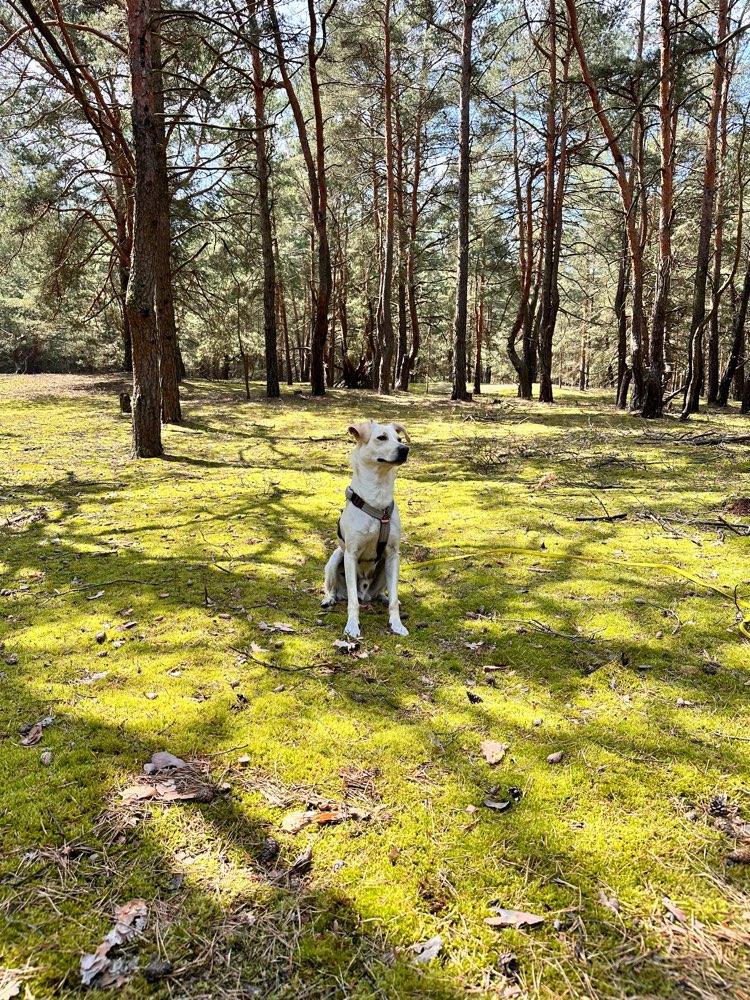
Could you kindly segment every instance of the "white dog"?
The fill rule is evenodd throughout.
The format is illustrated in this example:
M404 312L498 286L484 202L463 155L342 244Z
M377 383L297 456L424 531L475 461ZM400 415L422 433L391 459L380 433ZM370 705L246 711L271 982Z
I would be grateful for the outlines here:
M378 598L388 603L390 629L398 635L409 635L400 618L398 592L400 560L401 525L398 509L394 499L394 483L398 469L407 459L410 450L401 438L411 441L404 427L398 423L380 424L371 420L352 424L347 430L357 443L350 459L353 470L351 486L346 489L347 503L339 521L339 544L325 568L325 596L321 606L330 607L338 601L348 600L348 616L344 633L355 638L360 637L359 605Z

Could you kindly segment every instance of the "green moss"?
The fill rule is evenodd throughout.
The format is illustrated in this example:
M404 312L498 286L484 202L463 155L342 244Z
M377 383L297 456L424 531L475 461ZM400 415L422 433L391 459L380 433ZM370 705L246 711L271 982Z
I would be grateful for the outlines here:
M713 520L748 472L747 451L677 444L686 427L673 420L649 426L611 408L601 396L564 393L555 408L520 403L503 390L501 405L450 406L443 400L332 392L326 400L244 401L240 387L191 382L185 387L186 426L165 429L166 461L127 462L129 427L116 413L114 381L0 377L4 469L0 495L0 628L3 664L1 868L4 966L25 969L35 997L80 995L78 962L109 930L113 906L137 895L148 899L152 918L138 950L144 963L161 949L175 964L174 995L306 997L416 997L499 996L517 981L497 971L498 956L514 951L527 996L689 996L722 976L732 990L747 980L747 958L730 946L712 949L724 921L746 932L748 870L725 863L732 843L706 813L712 794L725 793L747 810L750 743L728 737L747 734L750 665L732 601L707 590L711 584L748 591L747 542L735 534L689 521ZM402 600L410 637L389 635L385 608L362 613L367 658L344 657L332 646L345 624L342 608L320 614L320 585L348 475L346 425L356 415L397 418L408 426L415 448L397 486L405 532ZM341 824L291 836L278 832L286 808L275 807L248 777L262 775L340 798L343 767L377 770L376 790L391 820ZM203 760L230 791L213 802L147 809L135 825L123 825L118 792L159 748ZM313 874L299 887L269 880L256 859L270 833L282 841L280 868L313 845ZM543 928L495 932L483 923L492 902L547 915ZM702 921L709 945L675 932L664 917L662 894ZM424 969L410 965L410 946L437 934L445 940L441 960ZM480 806L493 785L521 787L521 802L504 814ZM504 762L490 769L478 749L486 736L510 743ZM22 748L17 727L53 714L38 746ZM677 564L705 581L701 587L659 569L628 567L629 560ZM136 977L119 996L167 996L168 986ZM731 434L741 419L732 411L711 415L711 426ZM278 670L237 657L254 641ZM470 560L411 565L473 549ZM620 899L619 915L602 906L600 891ZM295 632L271 634L260 623L290 623ZM576 521L604 510L626 520ZM532 553L490 552L497 547L522 547ZM546 763L557 749L565 751L562 765Z

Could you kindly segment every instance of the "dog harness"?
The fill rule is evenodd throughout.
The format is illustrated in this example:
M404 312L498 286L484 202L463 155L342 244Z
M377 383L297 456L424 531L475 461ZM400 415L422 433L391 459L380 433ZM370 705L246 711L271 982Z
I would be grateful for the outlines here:
M396 502L392 501L385 509L376 508L369 504L348 486L345 491L346 499L359 509L381 523L376 551L376 561L380 561L385 551L390 533L391 516ZM341 529L339 517L337 532L340 541L345 542Z

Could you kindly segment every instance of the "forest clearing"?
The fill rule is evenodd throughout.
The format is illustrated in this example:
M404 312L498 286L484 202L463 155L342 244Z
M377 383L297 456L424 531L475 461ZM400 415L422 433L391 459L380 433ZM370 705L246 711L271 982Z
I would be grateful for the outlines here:
M108 982L117 997L594 997L746 997L750 978L749 645L741 630L750 597L747 423L735 407L654 423L629 416L601 393L562 390L555 408L517 398L514 387L489 387L479 403L450 403L446 397L334 390L318 401L286 388L279 400L246 399L242 382L185 381L183 424L164 427L164 461L129 462L130 420L117 412L118 376L0 376L3 471L0 491L1 831L2 997L95 997ZM347 424L361 415L403 422L412 437L412 453L396 484L403 523L401 602L409 637L390 635L386 609L363 610L363 641L342 641L345 609L320 610L322 577L349 479ZM152 777L143 767L165 751L178 759Z

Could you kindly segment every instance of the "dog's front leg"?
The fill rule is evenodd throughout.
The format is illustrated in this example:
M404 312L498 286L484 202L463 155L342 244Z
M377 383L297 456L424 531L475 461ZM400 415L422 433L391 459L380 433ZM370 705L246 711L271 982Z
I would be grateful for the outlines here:
M357 580L358 556L348 550L344 554L344 565L348 603L348 618L344 633L354 638L359 638L361 634L359 622L359 602Z
M398 594L398 585L400 570L400 556L397 549L386 554L385 570L389 601L389 622L391 631L398 635L407 636L409 632L402 623L400 617Z

